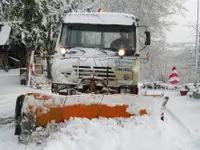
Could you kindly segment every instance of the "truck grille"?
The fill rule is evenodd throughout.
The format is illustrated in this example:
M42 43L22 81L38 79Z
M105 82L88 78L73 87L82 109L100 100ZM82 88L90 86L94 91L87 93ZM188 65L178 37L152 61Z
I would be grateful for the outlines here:
M91 73L95 72L95 74L99 77L101 77L105 79L106 80L107 80L107 76L110 81L116 80L116 77L114 73L111 68L112 67L96 67L98 66L93 67L93 69L89 66L79 66L79 78L81 78L85 76L90 76L91 74ZM77 66L73 66L74 71L78 74L77 69L78 71L78 67ZM65 72L67 73L62 73L67 77L72 73L70 72Z

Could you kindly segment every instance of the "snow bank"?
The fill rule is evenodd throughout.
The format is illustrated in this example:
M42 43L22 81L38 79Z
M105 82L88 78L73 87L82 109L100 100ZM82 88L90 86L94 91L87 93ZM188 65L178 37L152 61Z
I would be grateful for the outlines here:
M141 82L140 85L141 88L152 89L164 89L173 90L176 88L172 85L167 83L163 83L162 81L156 81L152 82Z
M51 91L51 80L47 79L48 78L44 75L34 75L36 76L32 76L31 79L31 86L33 89L46 90Z
M7 125L0 128L0 149L3 150L37 150L67 150L65 149L74 150L114 150L130 150L134 149L139 150L199 150L200 146L199 144L200 134L197 133L192 137L184 132L184 130L175 124L168 117L165 122L164 122L154 118L146 116L142 116L138 117L133 117L126 119L104 119L102 118L89 120L85 119L74 118L64 123L58 124L52 123L46 128L38 128L32 135L29 139L29 143L27 145L19 144L17 141L17 137L13 135L13 124ZM39 145L36 143L42 143Z
M139 117L133 117L126 119L104 119L102 118L89 120L87 119L81 119L75 118L65 122L58 125L55 124L51 125L47 128L41 128L36 131L30 139L31 143L36 143L36 140L43 144L39 146L38 145L37 149L48 150L56 150L54 149L63 150L69 149L72 150L108 150L132 150L130 149L142 150L198 150L198 146L196 148L190 136L184 133L182 129L175 125L169 120L164 122L151 117L145 116Z

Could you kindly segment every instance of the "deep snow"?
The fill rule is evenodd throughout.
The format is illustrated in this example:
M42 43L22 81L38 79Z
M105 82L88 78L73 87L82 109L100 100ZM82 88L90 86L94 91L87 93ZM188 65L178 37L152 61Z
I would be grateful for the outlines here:
M132 117L128 119L94 119L92 120L76 118L61 124L52 129L51 128L41 129L35 132L33 137L28 145L19 144L16 136L14 136L14 123L12 119L14 112L16 97L21 94L32 90L19 84L19 74L18 70L12 70L7 73L0 71L0 145L0 150L31 150L35 149L40 150L68 150L66 149L75 150L87 150L91 149L106 150L133 150L131 149L141 150L199 150L200 146L199 142L200 138L200 121L198 120L200 113L200 100L196 100L188 97L187 96L181 97L178 91L165 91L165 95L171 97L167 106L168 110L166 113L166 119L163 123L161 120L146 116L138 117ZM38 139L42 140L42 144L38 145L36 143ZM161 92L153 90L155 91L148 90L148 92ZM6 117L8 120L1 119ZM6 120L9 123L5 124Z

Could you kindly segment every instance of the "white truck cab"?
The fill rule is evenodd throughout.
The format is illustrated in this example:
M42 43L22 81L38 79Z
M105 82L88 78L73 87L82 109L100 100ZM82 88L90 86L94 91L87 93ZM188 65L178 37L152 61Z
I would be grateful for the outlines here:
M138 21L134 15L130 14L121 13L103 12L73 12L67 14L63 19L63 21L58 40L56 46L56 55L55 55L52 67L53 67L53 80L57 87L58 84L76 84L81 79L86 76L93 74L104 79L110 87L115 87L119 88L126 87L129 89L130 93L137 94L138 92L138 87L140 67L140 54L138 34ZM150 45L150 33L146 30L146 45Z

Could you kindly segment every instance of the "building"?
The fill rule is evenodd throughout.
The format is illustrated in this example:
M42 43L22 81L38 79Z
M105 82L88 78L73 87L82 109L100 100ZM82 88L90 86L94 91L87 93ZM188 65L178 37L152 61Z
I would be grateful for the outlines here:
M7 72L9 68L16 68L25 67L26 65L26 49L23 43L22 42L18 42L18 44L14 44L10 43L10 37L12 33L12 30L10 26L6 25L0 24L0 68L5 69Z

